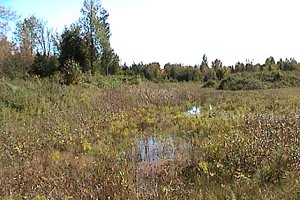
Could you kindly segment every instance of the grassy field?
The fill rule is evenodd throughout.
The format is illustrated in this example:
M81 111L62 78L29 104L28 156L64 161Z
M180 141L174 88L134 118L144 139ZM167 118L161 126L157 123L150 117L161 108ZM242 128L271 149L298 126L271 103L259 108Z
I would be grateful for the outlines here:
M33 78L29 80L0 80L0 197L4 199L273 199L300 199L300 88L293 88L247 91L225 91L201 88L201 85L194 83L142 83L138 85L102 85L81 83L77 85L62 85L50 80L42 80ZM194 105L202 106L199 115L188 116L186 111Z

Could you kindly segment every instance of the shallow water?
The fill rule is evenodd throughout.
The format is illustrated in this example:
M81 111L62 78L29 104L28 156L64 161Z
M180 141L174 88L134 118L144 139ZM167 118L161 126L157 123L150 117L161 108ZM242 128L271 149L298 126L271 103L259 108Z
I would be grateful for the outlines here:
M191 157L191 149L192 145L185 140L177 137L165 137L167 138L151 136L149 137L138 137L136 140L136 145L131 150L130 154L132 162L134 165L134 178L137 186L136 190L137 194L152 194L157 193L158 189L158 185L156 181L156 175L158 171L164 168L164 166L169 164L175 161L185 161Z
M186 112L187 115L190 116L197 115L201 113L201 106L198 106L196 105L194 106L188 110Z
M147 162L151 164L157 164L161 162L167 161L178 160L189 155L189 150L191 146L188 142L180 138L175 138L171 137L165 138L160 138L153 136L149 136L151 137L143 138L141 137L136 139L136 145L132 150L132 160L134 163L143 162Z
M133 173L137 188L136 189L138 194L152 193L156 193L158 190L158 185L156 181L156 175L166 166L177 165L173 162L184 162L192 159L193 155L193 151L191 142L179 137L173 136L153 136L141 136L135 138L135 146L129 150L129 155L130 159L134 166ZM187 117L196 116L201 114L202 108L201 106L195 105L184 113ZM209 108L204 110L211 110L211 105Z

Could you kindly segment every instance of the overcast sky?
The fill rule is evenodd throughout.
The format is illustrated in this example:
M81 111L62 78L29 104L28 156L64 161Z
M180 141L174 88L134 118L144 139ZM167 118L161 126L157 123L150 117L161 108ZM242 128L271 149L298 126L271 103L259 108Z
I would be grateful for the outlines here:
M247 59L257 62L264 62L267 57L272 56L276 59L293 57L300 61L300 2L296 0L102 0L102 4L110 14L109 20L112 34L111 40L112 46L119 55L123 63L131 64L141 62L159 62L162 66L166 63L180 63L192 65L201 63L204 52L210 61L217 58L222 60L225 65L233 65L238 61L243 62ZM52 27L62 31L64 26L74 22L79 18L83 0L3 0L6 6L10 7L25 17L35 13L39 17L46 19Z

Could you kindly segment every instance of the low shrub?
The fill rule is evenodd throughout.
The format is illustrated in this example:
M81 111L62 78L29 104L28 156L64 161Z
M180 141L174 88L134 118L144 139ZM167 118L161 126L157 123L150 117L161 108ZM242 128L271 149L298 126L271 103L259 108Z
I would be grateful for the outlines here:
M249 90L264 89L264 87L263 83L256 79L250 78L244 78L231 76L227 78L223 80L222 80L218 88L218 89L225 90Z
M214 80L210 80L212 79L208 80L207 83L206 81L202 87L205 88L216 88L218 83Z
M64 75L64 83L68 85L72 84L73 83L78 83L80 79L81 74L80 65L76 62L73 60L68 60L64 65L62 71Z
M41 56L37 56L34 61L34 62L31 66L29 72L31 74L37 75L41 77L48 77L54 74L54 72L58 71L59 67L59 63L56 57Z
M287 72L281 72L277 71L279 72L274 72L252 73L245 73L233 74L222 80L218 88L218 89L223 90L247 90L268 89L275 88L292 87L296 87L300 86L300 75L294 72L295 73Z

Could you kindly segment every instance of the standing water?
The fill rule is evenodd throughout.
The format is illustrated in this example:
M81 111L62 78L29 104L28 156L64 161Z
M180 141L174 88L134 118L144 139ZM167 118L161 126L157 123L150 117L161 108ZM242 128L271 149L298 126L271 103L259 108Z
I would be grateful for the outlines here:
M166 164L167 166L170 162L179 161L184 161L188 159L190 155L191 144L185 140L178 138L170 137L164 138L160 138L153 136L144 138L142 137L137 138L136 142L136 146L132 148L131 153L131 158L133 163L135 164L134 177L137 186L136 190L137 194L143 195L156 193L158 189L158 185L156 181L156 176L158 171L163 169Z
M194 106L190 109L188 111L187 109L186 115L190 116L197 115L201 113L201 106L196 106L198 105Z
M192 158L193 154L192 146L191 142L175 136L163 137L152 136L146 137L136 137L136 144L129 153L130 154L130 158L135 167L134 170L134 179L136 182L136 192L141 195L148 194L154 194L158 192L157 174L166 166L170 164L170 162L182 161L186 161ZM191 108L185 112L187 117L196 116L200 114L202 110L201 106L196 105ZM209 105L208 110L211 111L213 106Z

